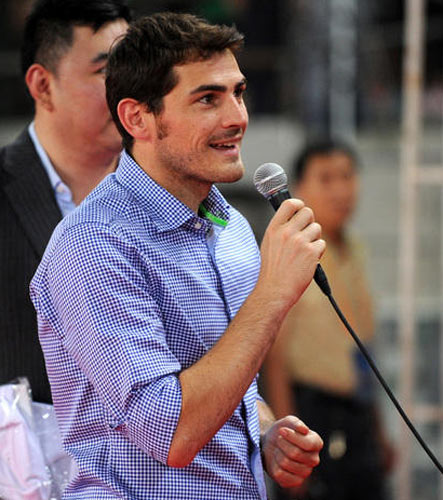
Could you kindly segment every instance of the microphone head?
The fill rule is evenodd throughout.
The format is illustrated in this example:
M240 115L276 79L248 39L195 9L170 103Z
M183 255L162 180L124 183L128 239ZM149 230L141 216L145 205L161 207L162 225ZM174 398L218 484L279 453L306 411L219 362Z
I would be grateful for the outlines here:
M270 197L277 192L288 188L288 182L286 173L281 166L275 163L265 163L258 167L254 174L253 181L258 192L266 198Z

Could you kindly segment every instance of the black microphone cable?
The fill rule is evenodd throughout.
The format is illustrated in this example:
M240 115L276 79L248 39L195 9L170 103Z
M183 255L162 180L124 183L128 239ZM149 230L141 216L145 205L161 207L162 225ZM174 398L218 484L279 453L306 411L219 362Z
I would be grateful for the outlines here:
M340 309L333 296L326 274L319 263L314 274L314 280L330 302L333 308L344 325L356 343L373 372L410 430L439 471L443 474L443 467L421 436L398 401L377 367L366 348L357 335ZM267 163L258 167L254 175L254 183L257 189L265 198L269 200L276 211L281 203L290 197L287 185L287 177L282 167L274 163Z
M387 383L381 374L366 348L353 329L340 309L333 296L329 284L324 288L319 285L320 288L327 297L338 316L354 340L385 391L400 414L404 421L435 465L443 475L443 467L430 449L417 430L398 401ZM323 274L322 280L326 283L328 283L326 275L320 265L315 272Z

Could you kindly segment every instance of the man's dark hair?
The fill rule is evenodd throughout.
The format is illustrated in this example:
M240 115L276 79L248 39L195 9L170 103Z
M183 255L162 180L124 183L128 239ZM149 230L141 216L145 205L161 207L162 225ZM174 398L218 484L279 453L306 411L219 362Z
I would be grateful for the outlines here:
M306 172L307 166L314 156L326 156L337 152L342 153L349 157L352 161L353 166L357 168L358 160L356 153L353 148L343 141L329 138L319 139L307 142L305 146L295 158L292 167L292 180L299 183L303 178Z
M126 0L36 0L26 20L21 51L21 61L23 76L32 64L38 63L55 73L60 59L73 44L73 27L78 26L89 26L96 32L106 23L122 19L130 23L131 13Z
M132 24L125 36L117 42L111 51L107 67L106 89L108 104L115 123L123 138L123 146L130 151L133 143L133 138L120 123L117 112L118 103L125 98L131 98L146 105L149 111L157 115L163 110L163 99L179 82L173 66L208 59L213 55L228 49L235 53L243 44L243 35L236 28L223 25L212 25L202 18L189 14L165 12L141 18Z

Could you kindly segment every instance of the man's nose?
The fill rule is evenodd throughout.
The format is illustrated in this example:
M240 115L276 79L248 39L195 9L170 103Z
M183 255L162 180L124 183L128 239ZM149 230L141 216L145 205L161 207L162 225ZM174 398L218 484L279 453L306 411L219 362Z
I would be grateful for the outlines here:
M229 100L225 108L223 117L223 121L222 125L226 128L233 127L238 127L245 131L248 124L248 112L243 100L239 101L234 95Z

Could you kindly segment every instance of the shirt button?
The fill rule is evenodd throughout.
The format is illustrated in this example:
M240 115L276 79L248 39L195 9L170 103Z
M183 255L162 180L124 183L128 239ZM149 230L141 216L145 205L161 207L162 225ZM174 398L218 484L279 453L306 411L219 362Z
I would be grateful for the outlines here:
M194 227L198 230L201 229L202 225L202 223L198 221L199 222L196 222Z

